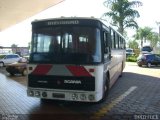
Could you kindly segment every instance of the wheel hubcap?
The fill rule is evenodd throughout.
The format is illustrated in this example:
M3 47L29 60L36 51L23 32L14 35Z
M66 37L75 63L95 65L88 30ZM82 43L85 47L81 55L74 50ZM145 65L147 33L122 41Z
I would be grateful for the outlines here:
M151 63L148 63L148 67L151 67Z
M0 63L0 67L3 67L3 63Z

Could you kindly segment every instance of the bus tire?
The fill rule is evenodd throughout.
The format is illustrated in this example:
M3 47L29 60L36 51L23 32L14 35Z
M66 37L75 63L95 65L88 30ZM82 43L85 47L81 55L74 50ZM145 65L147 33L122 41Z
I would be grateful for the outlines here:
M122 77L123 71L123 64L122 62L121 69L119 77Z
M100 103L104 102L104 100L105 102L109 92L109 78L108 77L110 76L107 76L105 82L104 86L103 87L103 96L101 100L98 102Z
M10 73L11 77L12 76L16 75L14 73Z

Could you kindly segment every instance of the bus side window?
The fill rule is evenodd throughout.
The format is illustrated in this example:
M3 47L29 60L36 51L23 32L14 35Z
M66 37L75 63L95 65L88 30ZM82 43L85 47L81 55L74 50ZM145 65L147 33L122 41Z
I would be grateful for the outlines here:
M109 45L108 39L108 35L105 31L104 34L104 53L108 53L109 52L108 48L109 46L108 43Z
M120 47L121 49L125 49L125 45L124 41L122 37L120 37Z
M111 32L110 30L111 34L111 37L110 40L111 38L112 48L115 48L115 34L111 28Z
M119 35L119 48L122 49L122 39Z
M115 34L115 46L117 50L119 47L119 38L118 34Z
M126 44L125 40L123 40L123 49L126 49L125 43Z

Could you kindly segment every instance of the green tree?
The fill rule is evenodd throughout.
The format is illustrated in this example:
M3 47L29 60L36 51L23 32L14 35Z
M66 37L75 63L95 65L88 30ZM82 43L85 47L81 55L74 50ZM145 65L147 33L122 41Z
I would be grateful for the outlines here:
M135 18L141 17L140 16L138 11L133 9L135 7L137 7L142 6L142 2L138 1L133 1L129 2L128 0L108 0L104 2L104 5L109 8L110 8L111 11L110 11L106 13L104 13L104 16L106 16L110 18L111 18L111 23L113 26L117 26L118 27L118 31L122 34L124 33L124 29L129 28L136 28L136 29L138 28L138 24L136 23Z
M131 41L131 39L128 43L128 47L134 49L138 49L138 42L137 44L136 40Z
M143 27L145 28L139 28L136 32L136 33L133 37L137 40L141 40L141 47L143 47L143 41L147 41L145 40L149 39L150 36L151 38L152 28L148 27Z
M13 48L17 48L19 46L15 44L12 44L11 47Z
M13 53L17 53L17 49L18 45L14 44L11 45L12 51Z
M160 40L159 38L159 34L155 32L151 32L148 36L149 42L150 40L151 47L155 47Z

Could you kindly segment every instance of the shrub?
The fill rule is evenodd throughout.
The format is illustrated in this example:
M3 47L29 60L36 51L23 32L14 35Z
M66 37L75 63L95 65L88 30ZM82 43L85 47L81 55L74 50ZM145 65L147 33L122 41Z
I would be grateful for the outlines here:
M129 55L131 56L127 56L126 61L129 62L136 62L137 60L137 55Z

